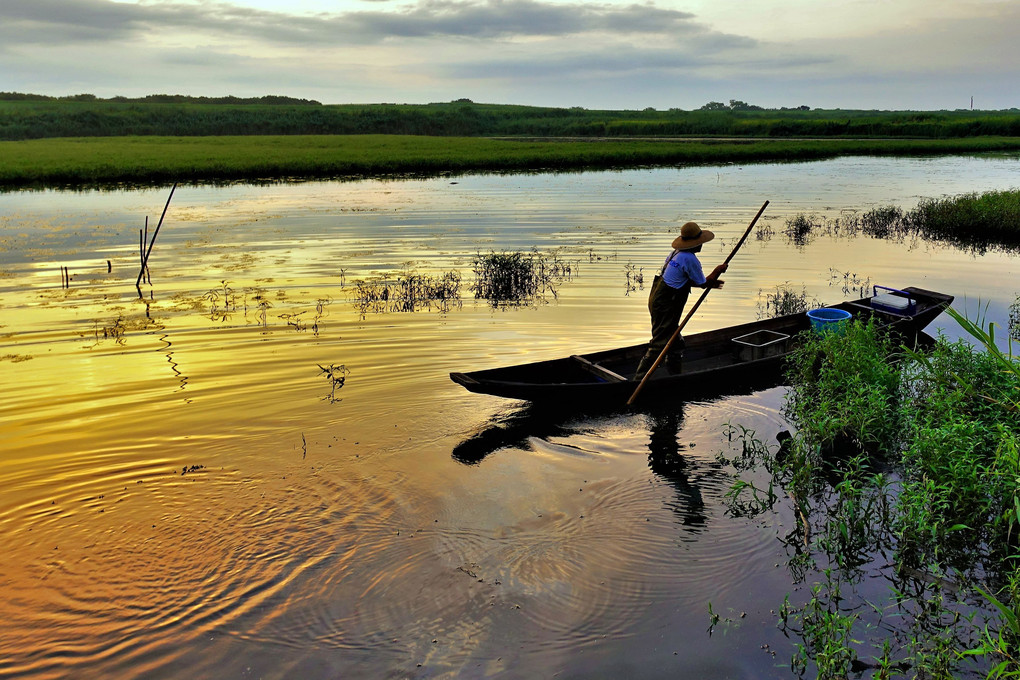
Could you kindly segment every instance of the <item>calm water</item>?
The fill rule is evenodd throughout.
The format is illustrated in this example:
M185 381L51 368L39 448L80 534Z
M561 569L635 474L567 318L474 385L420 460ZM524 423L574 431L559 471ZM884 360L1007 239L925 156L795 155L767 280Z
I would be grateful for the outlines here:
M912 208L920 198L1020 187L1018 156L925 160L853 158L820 163L340 183L178 188L154 249L142 300L136 292L140 227L157 222L169 189L110 192L30 192L0 194L0 677L311 677L786 677L793 644L777 626L776 609L812 584L794 577L782 540L794 525L788 506L753 520L732 516L725 499L736 472L717 456L731 451L727 423L753 429L769 441L783 428L782 389L644 411L558 415L467 392L449 381L448 373L642 342L647 337L646 291L633 275L651 279L680 223L693 218L720 235L701 255L708 268L723 258L764 200L772 201L759 230L732 263L725 289L712 294L690 325L693 332L756 319L763 292L787 283L828 304L844 298L843 281L929 288L957 295L957 307L1005 324L1020 286L1016 255L967 253L928 244L821 238L796 246L781 234L787 218L802 212L827 217L889 204ZM534 304L497 310L470 293L472 259L481 252L534 249L570 265L572 274ZM446 310L390 311L356 305L357 284L458 271L463 300ZM959 332L943 317L935 324L954 338ZM723 621L710 633L709 605Z

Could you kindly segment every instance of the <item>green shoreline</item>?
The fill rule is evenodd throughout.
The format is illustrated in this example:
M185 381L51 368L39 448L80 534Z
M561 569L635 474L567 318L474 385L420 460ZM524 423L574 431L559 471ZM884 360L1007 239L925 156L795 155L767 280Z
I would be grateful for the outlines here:
M108 186L114 184L150 185L168 182L273 181L307 179L456 174L472 172L568 171L630 167L817 160L849 155L886 155L911 156L1020 151L1020 137L980 137L949 139L879 139L793 140L677 138L527 139L393 135L285 135L263 136L167 137L163 136L63 138L0 142L0 189Z

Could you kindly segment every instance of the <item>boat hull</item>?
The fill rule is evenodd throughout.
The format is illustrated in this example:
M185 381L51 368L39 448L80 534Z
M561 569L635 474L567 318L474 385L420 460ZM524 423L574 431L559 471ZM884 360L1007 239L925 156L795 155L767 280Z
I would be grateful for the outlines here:
M798 335L812 327L806 314L799 313L686 336L683 366L679 373L671 373L662 365L646 383L641 394L642 400L664 395L674 398L685 399L753 391L781 383L786 359L796 346ZM583 403L625 403L639 383L632 378L648 345L640 344L593 353L479 371L450 373L450 378L470 391L519 400L567 405ZM916 288L906 288L896 293L908 296L915 304L908 310L879 307L872 296L831 306L849 312L853 318L871 317L897 335L900 342L912 347L932 341L923 331L953 300L952 296Z

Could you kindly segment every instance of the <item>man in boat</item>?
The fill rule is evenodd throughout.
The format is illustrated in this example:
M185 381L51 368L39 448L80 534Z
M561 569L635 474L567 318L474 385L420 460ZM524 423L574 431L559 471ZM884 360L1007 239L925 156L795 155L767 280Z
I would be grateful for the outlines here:
M667 259L660 273L654 277L649 297L648 305L651 318L652 336L646 353L639 363L634 379L641 380L663 350L678 327L692 286L703 288L721 288L724 282L718 278L728 268L726 263L717 266L707 277L703 273L702 266L696 254L701 251L702 245L715 237L713 232L703 229L696 222L687 222L680 228L680 234L672 243L673 251ZM666 368L672 373L680 373L684 342L681 336L671 347L665 359Z

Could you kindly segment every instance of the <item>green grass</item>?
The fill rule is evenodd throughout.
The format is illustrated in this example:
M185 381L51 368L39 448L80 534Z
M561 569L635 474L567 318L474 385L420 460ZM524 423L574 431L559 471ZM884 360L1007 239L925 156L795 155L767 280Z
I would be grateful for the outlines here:
M1020 150L1020 138L979 138L948 140L841 140L823 141L759 140L749 141L619 140L605 141L524 140L398 135L278 135L262 136L164 137L160 136L64 138L0 142L0 187L49 186L90 186L120 183L148 184L175 181L277 180L292 178L322 178L453 173L480 171L531 171L738 162L814 160L845 155L928 155Z
M775 469L775 486L786 489L798 503L805 546L810 539L810 552L797 552L821 563L823 584L814 588L807 603L795 609L785 604L781 621L803 640L790 666L801 674L811 662L823 678L842 678L864 643L883 650L874 667L909 669L908 677L953 677L964 660L984 656L990 677L1020 677L1020 554L1020 360L996 344L993 327L948 311L977 343L939 341L931 351L905 351L895 365L886 360L895 347L873 326L852 321L844 335L807 336L792 362L786 412L799 429ZM896 572L897 623L893 634L857 620L855 611L845 606L845 591L869 577L860 569L877 549L890 556ZM983 598L992 620L970 619L961 614ZM922 574L920 582L907 587L909 574ZM891 470L897 481L891 485L885 470Z

